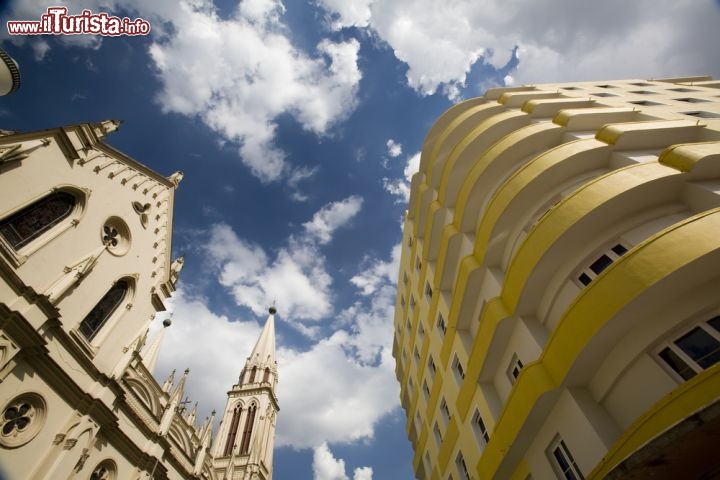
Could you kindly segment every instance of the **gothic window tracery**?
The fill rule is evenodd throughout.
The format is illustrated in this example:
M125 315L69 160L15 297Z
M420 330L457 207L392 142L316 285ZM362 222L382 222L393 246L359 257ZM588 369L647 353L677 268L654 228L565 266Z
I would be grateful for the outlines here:
M114 480L116 476L116 468L114 463L110 460L106 460L97 465L97 466L92 472L90 476L90 480Z
M240 449L240 454L247 454L249 450L250 443L254 422L257 406L253 405L249 408L247 416Z
M89 340L92 340L107 320L122 302L126 296L129 289L129 284L127 280L122 279L114 283L114 284L82 321L79 328L80 332Z
M21 248L56 225L72 213L77 203L76 197L68 192L58 191L44 197L10 216L0 222L0 233L7 242L16 250Z
M223 455L228 456L231 454L234 447L237 430L240 417L242 410L241 406L237 405L234 410L232 419Z
M27 393L16 397L3 407L1 420L0 421L0 445L12 448L22 445L32 440L42 427L45 415L45 409L44 402L39 395L32 393Z

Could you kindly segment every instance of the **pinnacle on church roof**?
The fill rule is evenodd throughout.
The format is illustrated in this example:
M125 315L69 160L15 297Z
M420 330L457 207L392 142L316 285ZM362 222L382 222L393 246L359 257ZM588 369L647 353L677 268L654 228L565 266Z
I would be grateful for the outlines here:
M251 354L248 360L248 364L274 366L276 362L275 355L275 337L274 316L277 311L274 305L268 309L269 313L265 325Z

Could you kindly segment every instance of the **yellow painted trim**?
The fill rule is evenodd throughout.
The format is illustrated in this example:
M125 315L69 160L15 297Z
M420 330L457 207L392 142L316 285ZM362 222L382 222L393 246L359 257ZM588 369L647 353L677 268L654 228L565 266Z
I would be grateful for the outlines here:
M444 201L447 191L447 186L451 173L455 170L458 159L464 155L467 149L473 147L473 143L483 136L487 134L487 132L495 127L501 128L503 124L507 123L506 127L513 131L527 125L531 119L526 113L513 110L509 111L503 111L492 116L481 122L474 128L459 142L455 146L448 157L443 168L438 189L438 198ZM506 131L488 145L488 149L498 141L512 131Z
M615 145L620 141L622 137L633 132L645 132L653 130L666 130L685 127L696 127L696 122L688 120L658 120L656 121L626 122L622 123L614 123L603 126L596 134L595 138L611 145Z
M464 122L476 114L488 110L495 110L504 111L503 107L497 103L493 102L472 107L461 114L450 123L438 137L430 151L430 157L427 168L425 171L427 184L431 184L433 170L437 159L437 155L441 147L450 135L452 135L458 128Z
M531 473L528 465L524 458L522 459L513 473L510 478L510 480L526 480Z
M678 173L677 171L657 163L632 164L622 169L612 171L588 182L579 188L571 195L565 198L537 224L530 231L509 266L502 289L502 295L512 311L515 309L527 281L542 257L561 236L581 219L604 203L621 194L643 184Z
M442 445L438 455L438 463L439 471L442 472L447 473L448 465L450 461L452 454L455 449L459 434L459 429L457 423L453 417L451 417L442 440Z
M422 258L426 264L429 256L430 245L432 242L432 234L434 223L435 214L441 209L442 205L436 199L431 202L428 208L426 214L426 222L424 236L425 242L424 240L423 244Z
M590 155L610 148L594 139L583 139L562 144L536 157L516 171L492 197L478 226L475 239L474 253L479 263L483 262L486 249L496 223L511 203L521 191L555 166L567 161L572 161L576 156L586 154Z
M720 390L720 365L716 365L683 383L672 392L664 397L630 426L608 452L588 476L588 480L603 479L614 468L648 442L695 412L717 401Z
M713 158L717 161L720 154L720 142L701 142L703 143L682 144L670 146L661 153L659 157L658 162L664 165L669 166L683 172L691 172L697 164L706 159Z
M547 132L561 129L561 127L548 123L539 123L525 126L509 134L496 143L483 155L477 160L470 170L458 193L457 201L455 207L455 212L454 221L456 228L460 229L462 220L468 207L467 202L477 182L487 169L492 164L515 147L522 147L525 142L534 140L537 135Z
M533 407L543 395L560 386L579 354L603 325L640 294L673 272L719 249L714 232L720 231L720 207L689 218L662 231L635 247L601 273L589 286L585 288L570 306L553 331L539 359L528 365L522 370L497 422L491 439L476 468L481 478L493 478L504 458L504 453L510 449ZM483 363L486 349L479 352L479 362Z

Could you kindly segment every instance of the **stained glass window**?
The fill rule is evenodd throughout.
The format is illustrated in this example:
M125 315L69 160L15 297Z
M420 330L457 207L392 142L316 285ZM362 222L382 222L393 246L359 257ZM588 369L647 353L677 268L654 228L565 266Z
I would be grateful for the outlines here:
M80 331L88 340L92 340L96 334L124 299L129 287L128 282L124 280L120 280L114 284L83 320L80 325Z
M21 248L69 216L75 207L76 199L72 194L65 192L55 192L26 207L0 222L0 234L16 249Z

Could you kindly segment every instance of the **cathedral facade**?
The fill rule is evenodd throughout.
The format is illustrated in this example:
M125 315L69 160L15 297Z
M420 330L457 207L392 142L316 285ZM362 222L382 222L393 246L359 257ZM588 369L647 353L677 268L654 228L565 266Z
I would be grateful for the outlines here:
M197 406L188 412L182 400L189 372L171 376L161 386L152 376L164 330L147 342L147 330L174 290L184 259L171 257L174 193L183 177L180 171L165 178L103 142L106 136L116 130L120 122L110 121L25 133L0 130L0 478L15 479L210 479L267 480L272 478L272 451L277 412L274 307L257 343L228 399L217 435L213 441L214 415L201 422L197 417Z

